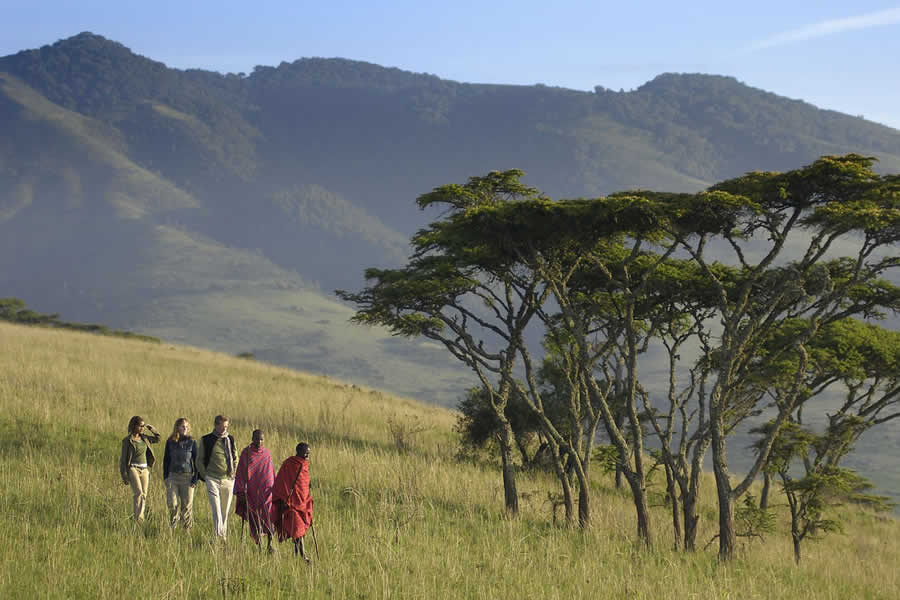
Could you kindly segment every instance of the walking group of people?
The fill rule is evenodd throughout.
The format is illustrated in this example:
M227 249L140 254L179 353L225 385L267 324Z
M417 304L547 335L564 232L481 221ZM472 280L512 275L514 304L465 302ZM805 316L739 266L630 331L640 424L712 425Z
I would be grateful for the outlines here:
M214 418L214 431L201 437L199 443L191 437L190 423L183 417L175 421L172 433L166 440L163 462L163 473L171 527L175 528L180 521L186 529L193 525L192 510L194 490L199 479L205 483L211 511L215 538L224 541L227 534L227 522L233 498L236 514L248 523L251 538L258 546L263 535L267 536L267 550L273 553L272 540L273 534L280 542L290 538L294 543L294 552L309 562L303 542L307 529L312 526L313 502L309 492L309 445L302 442L295 447L296 455L285 460L276 474L271 453L264 446L264 431L253 430L251 443L237 457L234 437L228 433L229 418L219 415ZM123 439L120 461L120 473L124 484L130 484L133 492L133 513L136 522L143 523L150 471L156 461L151 446L161 440L161 435L138 415L129 421L127 436Z

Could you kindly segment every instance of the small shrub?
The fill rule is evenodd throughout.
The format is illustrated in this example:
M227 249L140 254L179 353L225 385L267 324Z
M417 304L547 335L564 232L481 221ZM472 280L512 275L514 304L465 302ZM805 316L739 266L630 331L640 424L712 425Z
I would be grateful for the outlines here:
M416 436L423 432L428 430L428 427L422 426L419 422L418 417L406 421L402 421L390 416L387 420L388 427L396 448L401 454L409 451Z

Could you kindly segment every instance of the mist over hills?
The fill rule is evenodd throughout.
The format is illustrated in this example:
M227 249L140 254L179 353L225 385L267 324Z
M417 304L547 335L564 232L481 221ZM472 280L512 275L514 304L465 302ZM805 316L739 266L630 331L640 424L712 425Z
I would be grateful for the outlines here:
M241 74L172 69L100 36L83 33L54 44L0 58L0 296L19 296L37 309L231 352L253 352L259 358L452 405L471 379L439 349L346 324L351 312L332 297L333 288L359 289L364 267L398 265L405 259L407 236L433 216L415 210L414 198L436 186L498 169L521 168L529 182L552 197L589 197L629 188L693 191L748 170L786 170L806 164L823 154L854 152L880 157L880 170L900 172L900 131L746 86L731 77L666 73L632 91L577 91L551 87L468 84L345 59L306 58Z

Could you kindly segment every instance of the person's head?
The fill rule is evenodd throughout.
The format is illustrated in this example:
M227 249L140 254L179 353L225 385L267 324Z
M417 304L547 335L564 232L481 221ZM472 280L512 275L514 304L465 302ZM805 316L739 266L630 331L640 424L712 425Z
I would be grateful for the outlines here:
M214 420L214 431L219 435L224 435L227 430L229 423L229 418L223 415L217 415Z
M308 459L309 457L309 445L304 442L300 442L296 447L296 456L301 458Z
M144 419L140 416L134 416L129 420L128 431L129 435L137 435L141 433L144 427Z
M252 432L252 440L251 444L257 448L262 448L264 444L264 433L261 429L257 429Z
M185 418L182 417L177 419L174 423L172 433L170 438L173 442L183 438L189 437L191 433L191 427L189 421Z

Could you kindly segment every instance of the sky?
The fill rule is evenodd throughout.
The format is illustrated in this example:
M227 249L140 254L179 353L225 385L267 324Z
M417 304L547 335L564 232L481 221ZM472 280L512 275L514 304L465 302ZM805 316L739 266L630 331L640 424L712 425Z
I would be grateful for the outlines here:
M373 2L284 0L231 1L183 0L130 1L0 0L0 56L39 47L87 30L119 42L136 52L174 67L250 73L256 65L275 66L304 57L343 57L470 83L543 84L587 91L599 86L630 91L664 72L730 75L753 87L900 128L900 2L860 1L851 4L829 0L729 2L703 0L698 2L527 0L493 2L489 0L406 0Z

